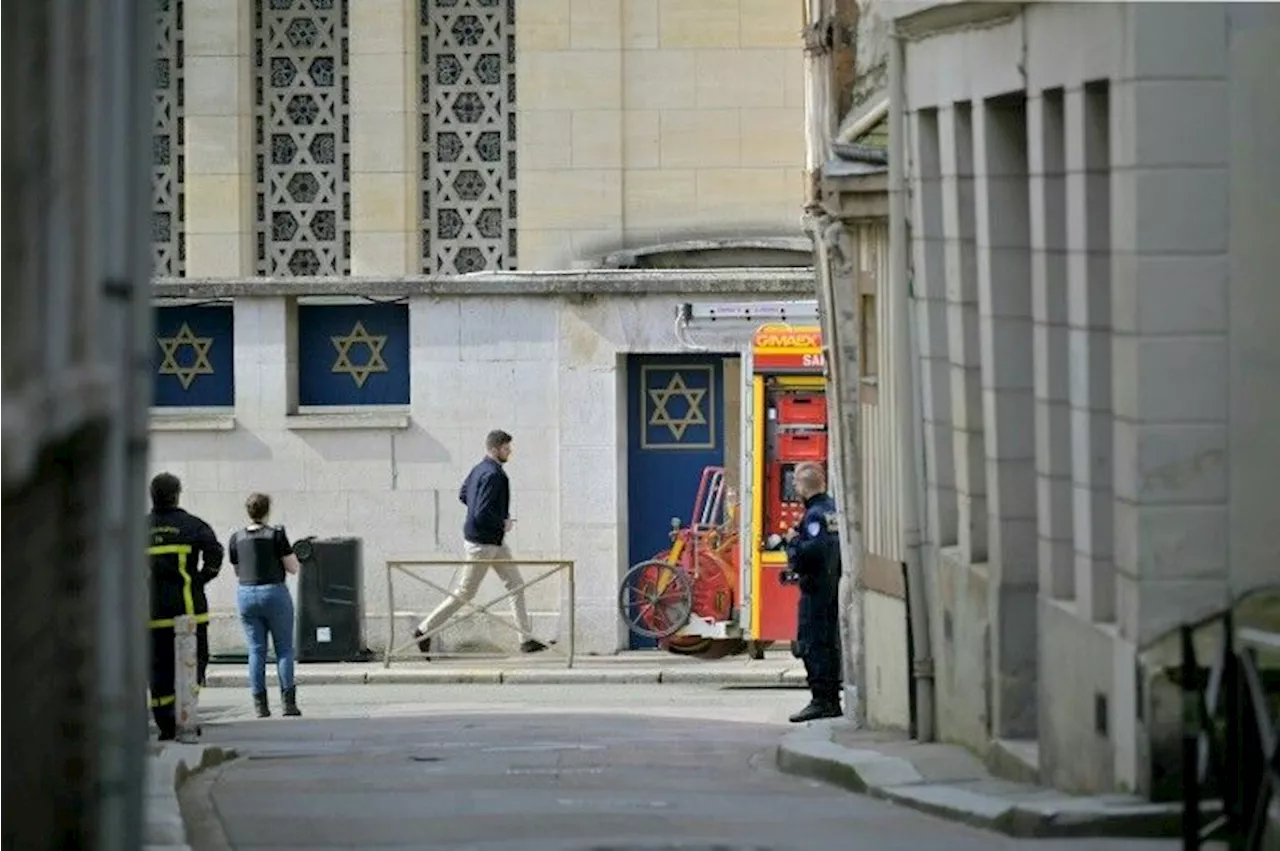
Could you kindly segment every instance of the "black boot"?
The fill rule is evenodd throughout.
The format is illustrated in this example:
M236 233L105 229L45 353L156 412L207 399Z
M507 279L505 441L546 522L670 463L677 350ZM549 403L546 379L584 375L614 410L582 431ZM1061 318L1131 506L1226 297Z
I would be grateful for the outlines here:
M814 720L843 717L842 711L838 699L824 699L814 698L804 709L788 718L793 723L802 723Z
M287 717L298 717L302 714L299 709L296 702L296 687L282 690L283 711L283 715Z
M257 717L262 718L270 717L271 713L269 707L267 691L263 691L254 694L253 696Z
M425 656L429 656L431 648L431 637L425 637L420 629L415 628L413 634L421 653Z

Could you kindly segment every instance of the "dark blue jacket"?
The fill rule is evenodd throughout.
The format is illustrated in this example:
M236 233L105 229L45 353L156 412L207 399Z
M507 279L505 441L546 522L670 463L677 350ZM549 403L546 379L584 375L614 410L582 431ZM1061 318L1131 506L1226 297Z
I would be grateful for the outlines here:
M501 463L487 456L472 469L460 487L459 500L468 507L463 531L465 540L477 544L502 545L505 534L505 523L509 516L509 482Z
M786 547L789 569L799 577L801 592L822 595L835 595L842 569L840 558L836 505L831 496L824 491L805 500L805 513L796 527L798 534Z

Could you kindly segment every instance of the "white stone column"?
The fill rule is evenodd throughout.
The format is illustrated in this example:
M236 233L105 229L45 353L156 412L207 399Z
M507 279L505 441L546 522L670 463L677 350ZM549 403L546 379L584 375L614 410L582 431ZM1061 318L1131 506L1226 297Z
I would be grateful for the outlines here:
M988 560L988 486L984 440L984 416L979 344L978 256L976 248L973 132L970 107L965 104L938 110L943 220L946 243L945 252L948 329L947 338L951 364L951 415L958 510L958 544L967 563L980 563Z
M250 90L250 2L246 0L184 0L185 71L185 133L186 273L187 277L238 276L251 271L252 200L252 102Z
M419 217L416 127L418 3L413 0L351 0L349 33L350 73L349 83L352 228L351 271L353 275L401 275L421 273L417 259Z
M1039 543L1039 586L1041 593L1055 599L1072 599L1075 594L1075 577L1072 514L1071 441L1071 414L1069 392L1067 309L1066 204L1062 92L1045 92L1028 100L1030 212L1032 256L1032 307L1033 317L1037 495L1037 519Z
M1070 361L1070 392L1076 601L1081 617L1096 622L1112 621L1116 613L1113 550L1111 334L1110 187L1109 116L1106 84L1069 89L1065 94L1068 306Z
M975 104L973 111L974 190L977 227L977 279L989 527L988 588L993 686L992 729L996 737L1019 738L1035 736L1038 652L1036 599L1038 594L1033 356L1029 195L1025 107L1023 99L1010 97Z

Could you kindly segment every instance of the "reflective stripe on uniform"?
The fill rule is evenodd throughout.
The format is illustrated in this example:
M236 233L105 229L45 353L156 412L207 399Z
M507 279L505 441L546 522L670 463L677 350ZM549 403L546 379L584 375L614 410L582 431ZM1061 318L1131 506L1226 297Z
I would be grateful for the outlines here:
M164 545L148 547L147 556L176 555L178 559L178 571L183 580L183 596L185 612L189 615L196 615L192 590L193 580L187 568L188 557L193 551L193 547L188 544L180 544L176 545ZM152 621L152 628L156 627L158 621ZM172 627L172 619L166 624Z
M155 708L172 704L176 702L176 695L168 695L157 698L150 699L150 707Z
M162 628L171 628L175 626L175 618L169 618L167 619L157 619L149 621L149 628L153 629ZM206 613L194 615L194 618L197 624L206 624L210 622L210 615Z

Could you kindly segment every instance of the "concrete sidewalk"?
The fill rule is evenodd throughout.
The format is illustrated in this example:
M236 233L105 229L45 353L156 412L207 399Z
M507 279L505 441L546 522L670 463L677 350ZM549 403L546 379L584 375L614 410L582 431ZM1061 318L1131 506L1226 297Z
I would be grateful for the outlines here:
M1180 804L1155 804L1127 795L1073 796L1042 787L998 779L974 755L959 746L911 741L892 734L856 730L846 721L814 722L785 736L777 751L778 766L784 771L821 780L937 816L1017 837L1178 837L1180 829Z
M144 851L190 851L186 825L180 807L177 792L192 773L216 766L234 757L236 751L219 746L195 744L159 743L152 741L147 762L147 785L144 806Z
M609 656L578 656L570 669L563 658L549 652L527 657L393 661L388 669L381 660L365 663L309 663L296 665L295 678L299 686L375 684L392 685L495 684L546 685L577 684L701 684L735 686L803 685L806 679L802 664L787 653L774 653L759 661L743 656L707 661L655 651L635 651ZM247 687L249 681L244 664L214 664L207 670L208 687ZM275 686L274 662L268 664L268 685Z

